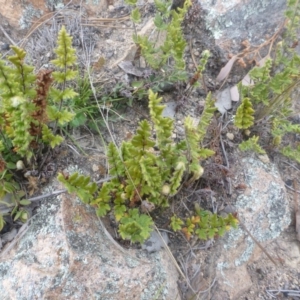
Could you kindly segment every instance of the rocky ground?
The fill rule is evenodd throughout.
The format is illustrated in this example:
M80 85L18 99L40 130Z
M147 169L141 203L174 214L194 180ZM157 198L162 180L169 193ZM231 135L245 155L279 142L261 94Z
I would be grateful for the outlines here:
M100 251L95 264L100 267L108 260L113 265L119 264L129 274L132 267L132 282L126 282L129 288L118 292L118 271L107 269L96 280L106 282L105 294L95 294L95 286L90 284L88 290L78 292L80 297L88 295L96 299L120 299L118 295L130 299L243 299L300 299L300 248L295 229L295 208L300 194L296 192L294 184L300 177L300 165L288 160L270 149L266 158L242 154L236 148L242 138L232 125L232 117L236 104L231 103L232 108L224 115L216 115L209 129L207 142L217 154L204 165L206 171L201 181L189 191L179 194L177 203L161 217L154 215L160 230L168 233L169 247L181 270L190 283L190 288L181 276L175 275L175 263L170 267L143 270L143 265L139 260L166 260L170 262L170 258L157 258L134 246L121 242L109 220L103 220L110 235L134 256L138 257L137 267L125 256L117 262L105 257L110 248L119 247L108 241L94 251ZM72 36L78 55L80 68L84 70L93 65L91 79L96 87L104 87L108 92L117 84L122 83L121 95L128 95L128 84L133 75L117 65L124 60L133 61L136 50L132 37L134 30L130 20L128 7L120 1L114 1L85 5L78 1L72 1L64 8L54 1L35 1L29 4L0 0L1 14L0 46L2 55L7 55L7 44L18 43L27 50L29 59L37 70L50 67L49 62L53 57L53 50L60 25L65 24ZM190 115L197 120L203 108L206 91L211 90L217 98L219 90L239 82L252 66L234 67L223 88L216 81L217 75L228 60L228 54L242 51L241 42L246 39L255 45L265 42L280 26L285 1L243 1L201 1L201 4L194 2L184 23L184 31L188 44L185 57L187 68L192 76L203 49L208 49L212 53L204 78L205 85L197 89L188 97L184 97L184 87L176 85L162 95L168 108L167 115L175 119L175 137L183 137L183 117ZM67 279L72 269L79 283L82 273L97 272L97 268L85 269L81 266L93 264L93 252L78 242L81 231L79 224L85 229L80 214L88 221L87 213L78 202L71 204L68 198L64 198L62 204L50 204L38 202L31 210L48 216L52 206L54 219L47 219L54 228L36 231L44 233L45 243L33 238L35 225L30 228L30 237L20 242L18 248L8 252L9 242L4 246L0 263L0 277L4 282L0 287L0 293L6 290L7 299L19 299L18 292L14 291L18 270L22 266L37 268L42 274L48 271L50 262L41 266L35 262L35 256L42 260L49 254L42 253L40 248L51 247L51 235L60 236L60 227L65 232L76 232L76 239L69 236L59 242L60 251L53 265L58 266L63 265L65 269L53 268L51 272L58 283L51 293L51 276L45 275L48 291L45 299L73 299L74 295L65 291L72 288L57 275L61 271ZM75 142L68 140L52 157L56 171L80 169L98 181L106 175L105 144L113 139L119 144L134 134L138 121L148 117L147 102L134 100L131 107L123 100L116 103L101 102L103 118L100 136L87 127L73 130L72 135ZM214 241L200 242L193 239L187 241L184 235L171 233L164 217L174 212L185 215L195 202L212 211L225 212L232 206L238 213L242 224L238 230L234 230L225 237ZM142 21L136 28L139 33L150 34L153 30L154 4L150 1L141 3ZM151 275L141 280L135 296L128 294L133 283L144 272ZM16 252L31 255L25 262L16 260ZM258 134L263 138L266 127L259 127ZM72 263L58 261L64 257L73 258ZM33 274L30 283L41 280L41 275L35 278ZM40 185L35 193L46 193ZM68 219L69 210L78 217ZM102 238L97 236L93 245L98 245ZM64 245L69 245L70 250L63 254ZM295 107L299 106L299 99L295 97ZM83 157L79 148L89 154ZM90 236L96 235L94 226ZM42 293L34 296L42 300ZM88 257L79 256L80 250ZM117 275L108 279L110 272ZM44 285L38 285L39 289L45 289ZM28 289L27 295L35 294ZM164 292L155 294L154 289ZM178 292L169 293L172 288ZM31 250L30 243L36 248ZM261 49L262 56L266 49ZM263 142L268 146L268 139ZM167 281L168 275L173 280Z

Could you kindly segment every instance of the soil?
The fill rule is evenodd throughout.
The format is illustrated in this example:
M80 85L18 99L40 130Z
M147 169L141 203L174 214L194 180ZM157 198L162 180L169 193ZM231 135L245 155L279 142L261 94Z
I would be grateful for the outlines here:
M86 126L70 130L72 139L66 138L66 142L52 153L50 159L56 172L70 170L69 166L76 165L97 181L107 175L107 164L104 145L113 140L119 145L124 140L130 139L135 132L138 122L149 117L146 97L140 100L132 97L132 91L128 86L133 77L127 74L116 65L126 53L134 56L132 37L134 31L129 16L128 8L115 1L99 18L115 19L105 22L106 27L101 27L104 23L91 21L90 26L81 26L89 19L84 19L82 10L72 10L72 15L62 10L42 26L35 28L22 45L27 50L29 59L36 69L51 68L50 61L53 57L53 51L58 30L60 24L64 23L73 37L73 44L77 49L80 69L84 70L93 65L92 80L100 96L111 92L118 82L123 84L116 94L123 99L113 104L110 100L101 102L102 118L101 135ZM208 131L206 144L217 153L204 163L205 172L202 178L192 186L182 189L173 201L171 207L164 211L154 210L151 214L158 228L168 232L170 241L169 247L184 272L201 290L196 299L229 299L227 294L219 289L218 280L215 280L217 258L222 250L222 238L212 241L200 242L193 238L189 240L181 233L171 233L167 219L175 213L180 216L189 216L196 201L202 207L213 212L220 212L227 206L233 204L243 184L243 172L238 164L242 154L236 149L243 136L231 125L234 108L226 116L216 115ZM204 77L205 85L194 90L188 97L183 96L186 86L173 86L171 90L162 94L165 102L176 101L176 111L174 118L176 139L184 137L183 124L184 118L189 115L197 120L203 108L206 92L216 91L219 87L215 79L228 59L225 52L217 46L211 34L206 28L202 10L199 4L194 3L184 22L184 31L188 44L185 57L187 67L192 77L195 71L194 59L199 60L201 52L207 48L212 53ZM272 299L270 290L286 289L299 291L300 283L300 273L295 267L300 258L295 257L299 243L296 239L294 222L278 239L268 245L268 249L274 249L280 263L275 267L265 255L247 264L247 269L251 277L252 287L235 299ZM287 186L292 214L294 210L294 194L291 184L293 180L300 177L300 165L281 157L273 148L268 153L271 160L276 163ZM143 30L154 13L154 4L149 2L142 6L142 23L137 26L137 31ZM105 223L113 236L125 247L140 247L123 241L116 234L114 221L107 217ZM239 82L248 70L236 67L228 81L232 83ZM4 20L0 20L0 25L11 33L15 40L22 39L20 32L10 28ZM38 182L32 196L38 195L39 190L53 174L44 173L42 182ZM191 291L181 282L184 300L191 298ZM2 40L2 54L6 54L8 41L3 35ZM272 297L284 300L285 293ZM259 126L256 131L263 137L264 133ZM226 133L232 133L234 138L229 140ZM133 103L131 107L127 105L131 96ZM31 207L34 213L37 202ZM123 95L128 95L129 99L125 99ZM294 143L298 137L293 136ZM296 296L289 299L300 299ZM263 141L268 146L268 140ZM51 162L47 160L46 167ZM5 231L10 231L6 226Z

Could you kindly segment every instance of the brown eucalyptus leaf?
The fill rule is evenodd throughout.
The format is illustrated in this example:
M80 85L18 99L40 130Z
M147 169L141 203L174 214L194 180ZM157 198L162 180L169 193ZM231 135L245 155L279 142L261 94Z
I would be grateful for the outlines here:
M93 65L93 69L98 71L102 69L105 64L105 58L101 56Z
M270 57L271 56L267 55L261 59L258 63L259 68L260 67L263 67L264 66L266 62Z
M122 70L128 74L134 75L138 77L142 77L143 76L143 72L133 65L132 62L128 61L123 61L118 64L118 65Z
M249 74L250 70L242 80L242 85L247 86L252 86L254 83L250 77ZM267 55L258 62L258 67L262 67L264 66L266 62L270 57L271 56Z
M216 79L219 82L223 81L230 73L231 69L232 69L233 65L237 59L237 56L233 56L221 70Z
M242 79L242 85L247 86L252 86L254 83L251 79L249 75L249 73L245 74L247 75Z
M141 212L144 213L150 212L154 210L155 209L155 205L152 203L146 200L143 200L141 204Z
M218 110L222 115L232 108L231 101L230 89L228 88L227 88L222 91L218 92L216 95L216 99L215 106L216 106Z

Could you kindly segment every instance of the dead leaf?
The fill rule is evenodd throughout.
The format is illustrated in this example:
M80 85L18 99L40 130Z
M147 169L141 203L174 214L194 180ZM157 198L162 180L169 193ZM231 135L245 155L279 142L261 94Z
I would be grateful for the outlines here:
M237 56L233 56L221 70L216 79L219 82L223 81L230 73L231 69L232 69L233 65L237 59L238 58Z
M239 183L236 187L235 185L235 189L239 190L243 190L247 189L247 185L244 183Z
M230 88L230 92L231 100L235 102L239 101L239 91L237 85L234 86Z
M189 241L191 237L191 233L188 231L187 227L182 228L181 230L185 236L188 241Z
M125 140L129 141L130 140L132 139L133 135L133 133L128 131L127 131L125 135Z
M29 194L31 197L39 188L38 179L39 181L38 177L30 176L27 177L28 182L28 186Z
M130 74L134 75L138 77L142 77L143 76L143 72L133 65L132 62L128 61L123 61L118 64L118 65L123 71L129 74Z
M150 212L154 210L155 209L155 205L152 203L146 200L143 200L141 204L141 212L144 213Z
M246 86L250 86L254 85L254 83L252 79L250 78L249 74L250 70L242 80L242 85ZM271 56L267 55L258 62L258 66L256 67L262 67L264 66L266 62L270 57Z
M215 106L216 106L218 110L222 115L232 108L231 101L232 100L231 97L230 90L231 89L227 88L222 91L217 93L216 98Z
M254 83L251 79L249 75L249 73L245 74L247 75L242 79L242 85L247 86L252 86Z
M265 57L261 59L258 63L258 67L263 67L268 59L270 59L270 57L271 56L267 55Z
M93 69L97 71L101 70L103 67L105 63L105 58L101 56L93 65Z

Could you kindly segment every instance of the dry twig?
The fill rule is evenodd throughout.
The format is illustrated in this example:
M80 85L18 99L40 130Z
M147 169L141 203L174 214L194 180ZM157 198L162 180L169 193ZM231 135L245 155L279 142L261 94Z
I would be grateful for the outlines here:
M12 45L16 46L17 45L12 39L1 25L0 24L0 28L3 33L8 40L9 40Z

